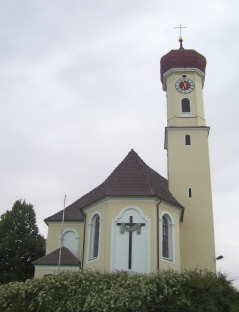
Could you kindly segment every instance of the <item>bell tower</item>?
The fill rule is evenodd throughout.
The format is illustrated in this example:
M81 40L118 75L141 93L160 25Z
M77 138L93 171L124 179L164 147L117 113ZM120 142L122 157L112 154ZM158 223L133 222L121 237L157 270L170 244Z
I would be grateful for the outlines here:
M165 130L165 149L167 149L168 161L168 176L169 190L174 196L185 208L184 219L180 225L180 245L181 269L206 268L213 271L216 271L215 260L215 251L213 218L210 171L208 141L208 137L210 128L206 125L204 114L203 95L203 90L205 75L206 61L205 57L194 50L183 49L183 39L179 37L180 46L178 50L172 50L161 58L161 78L163 89L167 94L167 126Z

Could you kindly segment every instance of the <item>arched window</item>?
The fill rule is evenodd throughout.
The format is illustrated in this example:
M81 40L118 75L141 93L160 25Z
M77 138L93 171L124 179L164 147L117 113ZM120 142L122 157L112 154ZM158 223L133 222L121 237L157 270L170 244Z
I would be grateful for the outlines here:
M89 260L97 259L99 256L99 251L100 233L100 216L97 214L96 214L92 217L89 227L90 225L89 250Z
M100 223L100 219L98 214L95 218L94 227L94 231L93 248L93 258L97 258L98 257L99 247L99 235Z
M163 259L170 260L168 261L173 261L173 227L172 220L168 214L164 214L162 218L162 255Z
M169 236L168 221L166 217L164 216L163 215L162 232L162 241L163 257L165 258L169 258Z
M181 102L181 105L182 117L191 117L191 113L190 100L187 98L183 98Z

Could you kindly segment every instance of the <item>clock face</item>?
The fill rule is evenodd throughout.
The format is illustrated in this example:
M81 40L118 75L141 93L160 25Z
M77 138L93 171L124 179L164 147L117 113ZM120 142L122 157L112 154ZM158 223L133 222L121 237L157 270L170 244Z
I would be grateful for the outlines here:
M189 93L193 91L195 87L195 85L193 81L187 78L182 78L178 80L177 79L175 86L176 90L181 93L185 94Z

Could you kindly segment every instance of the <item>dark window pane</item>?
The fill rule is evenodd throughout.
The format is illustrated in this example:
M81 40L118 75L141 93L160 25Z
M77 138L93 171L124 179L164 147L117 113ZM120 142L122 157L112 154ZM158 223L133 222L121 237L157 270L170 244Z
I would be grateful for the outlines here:
M168 221L166 217L164 215L163 220L163 243L162 241L163 247L163 257L165 258L169 258L169 245L168 228Z
M99 243L99 226L100 228L99 216L97 216L94 223L94 237L93 252L93 256L94 258L98 257Z
M189 99L185 98L183 99L182 100L182 112L190 112L190 103Z
M190 135L185 135L185 144L187 145L191 145L191 139Z

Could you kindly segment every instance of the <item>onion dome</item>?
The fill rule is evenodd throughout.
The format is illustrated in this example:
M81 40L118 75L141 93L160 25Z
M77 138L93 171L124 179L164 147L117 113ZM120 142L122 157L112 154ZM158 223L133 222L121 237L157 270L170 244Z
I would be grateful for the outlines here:
M179 40L180 44L180 48L177 50L172 50L161 58L161 80L163 84L163 75L167 72L173 69L176 70L182 71L186 69L197 69L204 74L205 74L206 62L206 60L204 56L200 54L196 51L191 49L184 49L182 45L183 40L180 36Z

